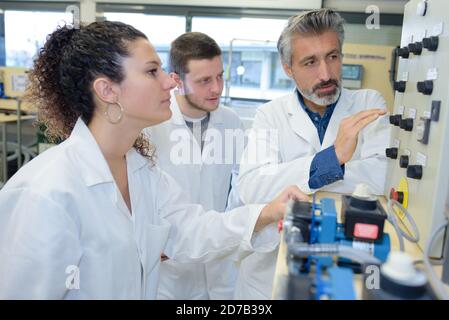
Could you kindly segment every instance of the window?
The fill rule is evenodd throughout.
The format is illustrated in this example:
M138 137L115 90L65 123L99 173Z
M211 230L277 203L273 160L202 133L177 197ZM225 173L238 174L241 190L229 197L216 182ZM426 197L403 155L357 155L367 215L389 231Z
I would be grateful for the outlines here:
M286 75L281 64L280 58L278 53L276 52L271 54L271 63L272 67L271 78L271 88L274 89L288 90L291 91L295 86L295 84L293 80Z
M286 20L282 19L240 18L227 18L193 17L192 22L192 31L204 32L216 40L223 50L223 61L225 70L230 73L222 96L236 98L269 100L286 93L286 89L290 91L288 86L282 85L273 87L271 78L281 79L279 73L284 73L281 67L278 71L277 68L281 66L272 64L272 55L277 53L276 44L280 34L286 24ZM230 67L228 71L229 59L229 52L231 48L232 43L232 58ZM277 76L270 76L274 74Z
M110 21L119 21L131 25L145 34L156 49L162 62L163 68L167 71L168 63L168 54L171 42L176 38L185 32L186 17L181 16L159 15L154 15L139 13L125 13L105 12L104 17Z
M32 67L34 57L38 51L45 43L47 35L51 33L56 29L58 25L63 25L72 21L73 19L71 14L63 12L24 11L5 10L4 14L5 28L6 65L18 67ZM26 27L23 26L26 21Z

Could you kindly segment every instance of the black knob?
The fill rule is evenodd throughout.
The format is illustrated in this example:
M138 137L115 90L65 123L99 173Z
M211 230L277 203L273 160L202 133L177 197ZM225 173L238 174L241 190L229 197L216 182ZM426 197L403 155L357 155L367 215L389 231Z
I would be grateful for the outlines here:
M422 53L422 49L423 47L421 42L416 42L408 45L408 47L409 51L416 55L420 55Z
M436 51L438 47L439 41L439 40L438 36L430 36L432 37L424 38L423 37L422 44L423 42L423 47L429 50L430 51Z
M418 92L420 92L425 95L429 95L432 94L433 90L433 81L431 80L424 80L426 81L421 81L417 83L417 88Z
M395 90L399 92L405 92L406 86L406 81L395 81L393 85L394 89Z
M404 198L404 193L400 191L397 191L397 201L402 204L403 204Z
M408 166L409 161L409 157L406 155L402 155L401 157L400 155L399 162L399 166L402 168L407 168Z
M386 156L389 158L393 159L397 159L398 153L398 148L392 147L394 148L387 148L386 151Z
M414 179L420 179L422 178L423 170L422 166L420 165L411 165L407 167L407 177Z
M402 119L400 123L400 128L405 130L406 131L412 131L413 127L413 118L405 118L407 119Z
M409 58L409 54L410 52L408 48L409 47L401 47L403 48L398 48L397 51L398 56L399 56L405 59Z
M395 126L399 126L402 119L402 115L398 114L396 115L390 115L389 119L390 123L391 124Z

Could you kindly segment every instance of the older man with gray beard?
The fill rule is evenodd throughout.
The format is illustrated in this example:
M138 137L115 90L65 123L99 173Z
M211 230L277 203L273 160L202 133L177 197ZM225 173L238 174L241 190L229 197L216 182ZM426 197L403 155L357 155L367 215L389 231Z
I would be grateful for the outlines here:
M290 18L278 41L278 48L283 68L286 74L295 81L296 87L292 93L269 102L258 109L248 143L241 162L238 183L240 197L246 204L267 201L280 192L284 186L294 184L309 193L321 190L351 194L358 183L366 183L373 194L383 194L387 164L385 154L390 134L386 116L386 104L379 92L370 89L356 90L348 90L341 87L342 49L344 38L343 20L338 13L328 9L322 9L299 14ZM237 283L236 298L243 299L270 299L277 251L266 254L252 254L242 262ZM254 150L263 155L254 161ZM277 133L268 135L263 133L268 131Z

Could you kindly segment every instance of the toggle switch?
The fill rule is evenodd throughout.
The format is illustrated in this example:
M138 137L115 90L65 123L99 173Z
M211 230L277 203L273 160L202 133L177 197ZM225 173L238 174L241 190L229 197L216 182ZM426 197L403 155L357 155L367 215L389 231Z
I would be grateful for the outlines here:
M438 36L430 36L432 37L423 38L422 43L423 43L423 47L429 50L430 51L436 51L438 47L439 41L439 40Z
M395 90L402 93L405 92L406 86L406 81L395 81L393 85L394 90Z
M390 148L387 148L385 152L386 156L389 158L393 159L397 159L398 153L398 148L394 147Z
M398 48L397 51L397 55L405 59L409 58L409 54L410 52L408 47L401 47L403 48Z
M407 155L402 155L401 157L400 155L399 162L399 166L402 168L407 168L409 163L409 156Z
M416 129L417 140L422 143L424 144L428 144L430 128L430 123L431 123L430 119L425 117L421 117L417 122Z
M402 119L400 123L400 128L405 130L406 131L412 131L413 129L413 118L405 118L407 119Z
M417 82L417 88L418 92L420 92L425 95L429 95L432 94L433 90L433 81L431 80L427 80L423 81Z
M421 55L423 46L421 42L417 42L413 43L410 43L408 46L409 51L415 55Z
M423 167L420 165L411 165L407 167L407 176L408 178L417 179L421 179L422 177L423 171Z
M395 126L400 126L400 123L402 119L402 115L400 114L396 114L398 115L390 115L389 120L390 124L394 125Z

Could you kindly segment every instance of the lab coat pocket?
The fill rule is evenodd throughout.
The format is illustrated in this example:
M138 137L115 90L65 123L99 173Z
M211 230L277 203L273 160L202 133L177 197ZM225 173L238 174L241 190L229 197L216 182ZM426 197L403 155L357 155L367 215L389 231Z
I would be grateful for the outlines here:
M147 274L151 272L159 263L161 258L161 255L164 251L168 238L170 230L170 225L166 222L160 225L147 224L144 229L139 245L142 257L142 261L144 272Z

